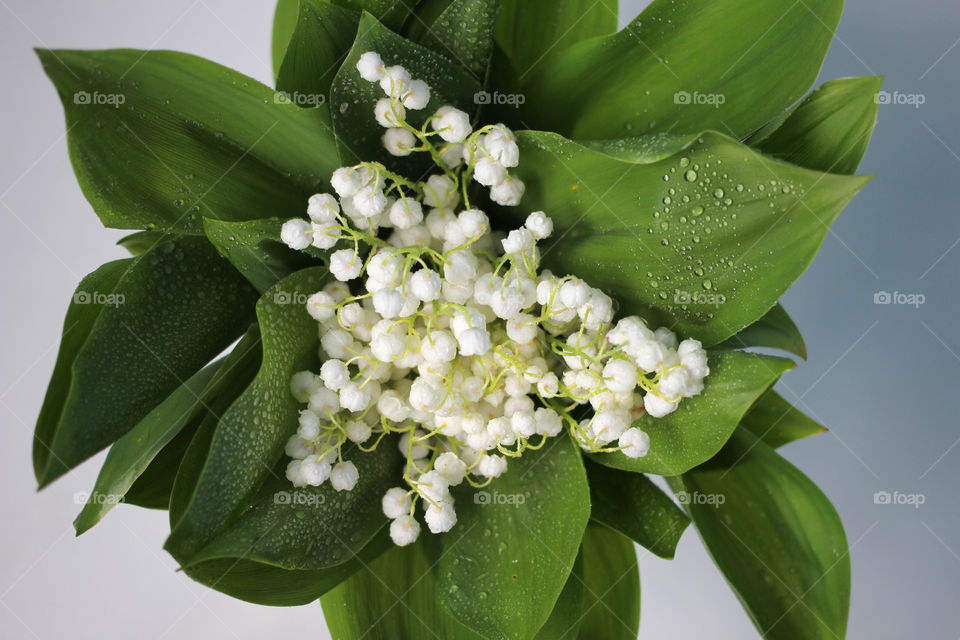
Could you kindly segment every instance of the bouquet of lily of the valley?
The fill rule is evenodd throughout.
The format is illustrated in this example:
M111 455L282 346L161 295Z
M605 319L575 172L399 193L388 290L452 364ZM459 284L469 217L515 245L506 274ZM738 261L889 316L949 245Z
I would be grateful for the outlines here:
M777 447L824 430L771 389L795 361L755 352L756 347L805 357L804 339L777 300L809 264L839 211L867 181L853 175L875 126L877 78L832 80L807 95L840 17L841 1L657 0L618 33L616 0L420 0L281 0L274 24L275 90L204 59L166 51L40 51L66 110L71 159L83 191L105 225L137 231L119 242L132 256L107 263L82 280L67 313L61 350L36 428L34 466L42 487L109 445L96 486L74 525L83 534L119 502L169 510L171 532L165 546L191 578L237 598L268 605L297 605L319 600L334 638L636 638L641 596L634 543L668 559L691 521L764 638L841 638L846 630L850 577L847 543L837 512L814 484L775 452Z

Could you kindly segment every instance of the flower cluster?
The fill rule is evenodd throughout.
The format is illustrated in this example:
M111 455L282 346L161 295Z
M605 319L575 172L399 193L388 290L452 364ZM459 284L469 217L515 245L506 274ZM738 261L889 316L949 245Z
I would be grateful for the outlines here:
M584 450L643 457L651 446L647 433L632 425L644 413L657 418L671 413L683 398L699 394L709 371L705 352L696 340L679 341L668 328L651 329L636 315L614 322L615 306L610 297L580 279L540 270L539 243L552 235L553 221L543 212L530 213L523 226L504 234L492 231L486 214L469 203L472 182L489 188L490 199L506 207L520 203L524 184L507 171L519 164L519 149L512 131L500 124L474 130L466 113L443 105L419 129L406 122L406 109L423 109L430 100L430 88L399 66L386 67L377 53L367 52L356 65L362 77L381 86L386 96L375 106L376 121L386 129L382 143L394 155L429 152L442 172L415 183L374 162L338 169L330 179L336 194L316 194L309 199L306 219L285 222L280 236L293 249L315 246L330 251L330 273L337 279L309 298L306 310L318 321L323 364L319 372L298 372L290 382L294 397L308 406L300 414L298 432L288 442L288 477L296 486L319 485L328 479L335 490L351 490L359 480L356 466L341 455L348 442L367 453L393 434L406 463L402 486L388 490L381 503L395 544L406 545L418 538L417 504L422 501L426 525L435 533L451 530L457 519L451 488L465 483L479 488L505 472L509 459L543 446L547 439L568 430Z

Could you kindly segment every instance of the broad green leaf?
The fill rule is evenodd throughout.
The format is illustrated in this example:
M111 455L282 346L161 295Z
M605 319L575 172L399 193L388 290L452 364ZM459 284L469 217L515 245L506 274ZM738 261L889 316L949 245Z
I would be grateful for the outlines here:
M279 240L279 233L284 220L275 218L242 222L226 222L210 219L204 219L204 231L210 241L261 294L284 278L302 269L326 263L323 257L326 252L309 246L307 251L294 251Z
M356 40L334 81L331 90L331 109L344 163L351 164L361 161L378 160L392 167L398 167L403 174L418 177L425 168L423 162L414 156L399 160L388 154L381 143L382 129L376 123L373 111L375 103L384 95L380 86L362 79L356 69L356 62L365 51L378 51L388 65L399 64L404 66L413 77L425 80L431 86L431 99L426 108L420 111L407 111L407 121L418 127L442 105L449 104L470 112L474 111L474 95L480 88L480 84L459 65L423 46L414 43L394 33L381 24L370 13L365 13L361 18Z
M330 3L326 0L301 0L297 20L277 76L277 89L300 107L314 107L326 102L331 84L355 37L359 20L359 13Z
M611 34L617 30L618 0L567 0L563 2L552 0L503 0L503 6L496 27L496 40L508 55L522 80L528 79L543 61L553 53L562 51L576 42L589 38Z
M528 126L582 139L618 138L656 132L693 133L712 128L739 138L750 134L800 98L815 80L841 14L843 0L768 0L762 3L739 0L714 0L710 2L655 0L632 23L615 35L587 40L549 54L523 88L527 99L522 112Z
M271 44L271 54L274 76L278 75L283 60L297 24L300 0L278 0L274 14Z
M318 341L316 321L306 312L303 300L322 288L328 276L325 268L310 268L287 277L265 293L256 304L256 315L260 326L263 354L262 365L254 380L244 392L223 414L216 427L208 454L187 506L179 513L171 512L172 531L165 546L183 566L189 565L192 558L220 534L239 513L251 507L263 486L269 479L284 477L277 470L287 440L296 430L300 406L288 391L291 375L302 370L318 370Z
M677 491L686 493L689 513L707 548L764 638L771 640L832 639L845 637L850 594L850 566L848 546L840 518L831 503L810 479L745 429L738 429L722 452L713 460L671 481Z
M115 289L120 279L135 261L131 258L106 263L82 279L75 291L65 317L61 341L55 365L38 418L35 430L32 455L35 476L40 480L44 474L51 453L50 446L59 424L64 404L70 391L73 374L73 364L87 340L94 325L101 312L113 299L108 297Z
M779 303L758 320L723 342L722 346L737 349L763 347L779 349L806 359L807 355L805 343L801 334L795 323Z
M582 617L577 637L581 640L635 640L638 636L641 601L639 571L635 549L629 538L605 527L589 526L581 544L584 591Z
M578 275L619 300L623 314L638 314L652 322L666 324L685 337L696 337L710 347L761 318L812 260L834 218L868 179L819 173L774 161L725 136L706 132L676 154L654 163L634 161L593 150L551 133L524 131L518 134L524 160L515 171L528 186L518 218L531 210L546 210L555 222L554 240L543 243L543 263L557 273Z
M488 638L502 639L529 638L546 622L567 580L589 517L589 488L579 452L570 438L556 438L538 452L530 451L521 458L510 460L508 470L480 493L468 488L456 493L457 527L443 536L444 551L439 564L439 593L444 605L459 621Z
M878 104L877 98L882 79L878 77L839 78L826 82L815 90L786 115L785 119L769 131L761 130L750 143L764 153L803 167L839 174L854 174L866 150L876 123Z
M771 389L758 399L743 418L740 426L747 429L773 449L795 441L824 432L828 430L796 408L775 391Z
M496 22L499 0L454 0L429 26L417 41L449 59L459 63L463 68L469 71L478 82L483 83L492 54L494 41L494 27Z
M568 577L550 615L547 620L534 636L534 640L551 640L576 638L582 622L585 596L585 576L583 540L581 546ZM589 535L590 526L585 536Z
M66 113L70 156L82 190L105 225L120 228L155 228L201 234L202 216L232 221L301 214L307 197L325 184L339 164L327 106L305 110L278 98L273 90L229 69L198 57L175 52L123 50L89 51L42 51L38 52L46 72L56 86Z
M204 414L223 402L222 397L233 398L248 384L259 361L259 333L254 329L244 337L227 358L216 362L198 372L172 393L111 447L95 484L93 496L106 496L108 500L89 500L74 523L78 536L100 521L117 501L127 495L134 485L190 423L202 418ZM171 480L180 461L175 454L166 466ZM173 449L182 456L190 439L185 437L182 446ZM149 506L167 506L171 482L166 485L166 501ZM157 491L160 479L154 475L151 488ZM146 496L141 488L139 504L145 502Z
M358 12L366 12L370 14L380 23L394 31L400 32L406 23L416 20L414 16L414 6L418 9L417 2L409 0L329 0L334 4Z
M166 241L130 262L127 270L109 292L95 290L79 292L89 301L105 303L80 346L74 344L73 335L65 345L71 350L69 385L64 391L65 382L56 371L37 427L41 454L42 469L38 478L42 487L128 432L153 408L242 334L251 322L255 292L204 238L188 236Z
M787 359L735 351L708 351L710 373L705 380L705 388L700 395L682 400L676 411L662 418L655 418L645 415L633 425L644 429L650 438L650 451L645 457L633 459L619 452L591 454L593 460L607 466L622 470L668 476L678 475L708 460L716 454L730 437L743 416L756 400L786 371L796 366Z
M591 519L618 531L633 540L659 557L672 559L679 541L690 520L664 492L643 474L617 470L588 460L585 464L591 491Z
M170 442L159 451L149 464L135 479L124 495L123 503L151 509L168 510L177 472L192 439L203 420L205 414L201 413L192 418L173 438Z

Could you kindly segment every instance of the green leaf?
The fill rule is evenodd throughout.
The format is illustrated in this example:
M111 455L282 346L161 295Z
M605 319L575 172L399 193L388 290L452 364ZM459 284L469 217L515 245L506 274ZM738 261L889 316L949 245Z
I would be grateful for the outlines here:
M271 54L274 76L278 75L283 60L297 24L300 0L278 0L274 14L271 44Z
M622 533L661 558L672 559L679 541L689 522L689 518L670 498L645 475L613 469L588 460L586 466L591 493L591 519Z
M359 13L336 5L324 0L301 0L297 19L284 57L277 74L277 90L286 93L288 98L301 107L312 107L325 103L332 82L344 58L352 45L359 21Z
M494 28L497 18L498 0L454 0L444 10L417 41L446 57L458 63L465 69L469 71L478 82L483 82L491 59L494 41Z
M778 640L844 638L846 629L850 594L850 566L848 546L840 519L831 503L810 479L745 429L738 429L723 451L713 460L671 481L676 489L696 498L687 500L689 513L710 553L764 638Z
M310 246L306 251L294 251L279 240L279 232L284 221L278 217L260 220L241 222L226 222L204 218L204 230L209 240L261 294L284 278L302 269L326 263L325 252Z
M175 436L171 441L158 452L148 465L135 479L124 495L123 503L150 509L168 510L175 480L179 467L192 439L203 420L204 414L195 415Z
M375 121L373 111L376 101L384 96L379 85L362 80L356 69L356 63L365 51L378 51L387 65L399 64L404 66L413 77L425 80L431 86L431 100L424 110L407 112L407 122L418 127L442 105L449 104L471 113L474 109L474 95L481 87L461 66L425 47L414 43L390 31L367 12L361 18L356 40L346 60L334 80L331 90L332 113L344 163L352 164L361 161L379 161L398 170L405 175L418 176L426 169L422 160L413 158L398 159L388 154L381 143L382 131Z
M527 79L550 54L562 51L575 43L588 38L607 35L617 30L618 0L568 0L562 3L551 0L503 0L501 13L496 26L496 40L510 58L522 80Z
M764 393L784 372L796 366L791 360L735 351L709 351L708 358L710 373L705 380L705 388L700 395L682 400L676 411L662 418L655 418L645 415L633 425L644 429L650 438L650 451L645 457L633 459L619 452L591 454L592 459L601 464L621 470L670 476L682 473L708 460L716 454L730 437L743 416L760 395Z
M378 21L393 31L400 32L406 22L416 20L414 10L415 5L419 13L420 8L415 1L406 0L402 1L394 0L330 0L334 4L360 13L368 12Z
M238 514L251 506L269 478L284 477L276 468L282 457L286 441L296 431L299 406L288 390L291 375L302 370L317 370L319 341L315 321L307 313L302 301L322 288L328 277L327 269L311 268L291 275L266 292L256 304L256 313L261 333L263 356L262 365L253 382L222 416L218 423L204 464L188 504L181 513L171 512L172 531L165 546L183 566L190 564L191 559L221 533Z
M84 335L68 333L61 356L37 428L39 482L42 487L125 434L187 379L238 338L250 324L255 294L241 276L202 238L187 236L161 243L132 262L110 290L79 290L74 299L103 304L94 322L87 318L79 327L90 326Z
M615 35L588 40L549 54L523 89L527 98L522 117L532 127L582 139L617 138L655 132L693 133L712 128L739 138L748 135L800 98L815 80L842 12L842 0L768 0L764 2L717 0L708 3L655 0L632 23Z
M111 447L95 484L93 495L107 497L107 500L89 500L74 523L78 536L100 521L119 499L124 498L156 460L190 423L204 416L206 412L223 403L222 397L233 398L248 384L259 361L259 333L254 330L246 335L228 357L212 364L195 374L148 414L132 429ZM171 481L166 488L172 487L172 480L181 459L174 455L166 470ZM185 453L190 438L186 438L178 449L181 456ZM157 489L160 479L155 474L151 488ZM167 506L170 497L168 492L163 503L154 506ZM141 503L148 497L141 489ZM159 491L159 497L163 497L164 491ZM188 429L185 435L192 436Z
M582 640L635 640L638 636L640 617L640 579L636 553L633 545L627 537L604 527L589 526L581 544L583 566L584 600L578 638Z
M326 106L305 110L277 98L274 91L243 75L204 59L176 52L123 50L91 51L38 51L46 72L56 86L66 113L70 156L82 190L105 225L120 228L154 228L201 234L202 216L231 221L273 216L289 217L303 212L306 198L325 184L339 163Z
M117 245L121 246L127 250L133 256L138 256L153 248L162 241L170 239L170 235L162 232L154 231L140 231L124 237L117 241Z
M539 452L529 452L521 458L510 460L507 472L495 480L480 494L468 488L457 492L458 525L444 536L444 552L439 565L439 594L445 607L461 622L486 637L498 639L529 638L546 622L567 580L589 517L589 490L581 458L570 438L555 438Z
M882 81L879 77L837 79L824 83L786 114L784 119L769 130L762 130L749 142L764 153L803 167L839 174L854 174L866 150L876 123L878 104L877 97Z
M779 349L806 359L807 355L805 343L799 330L792 319L779 303L758 320L722 343L722 346L734 349L761 347Z
M523 210L514 214L519 218L531 210L546 210L555 222L554 242L543 243L543 265L560 274L574 273L619 300L622 314L638 314L653 322L669 325L683 336L699 338L707 347L730 337L765 314L812 260L834 218L868 179L819 173L774 161L725 136L707 132L671 157L652 163L636 162L590 149L551 133L524 131L518 134L525 160L515 171L527 185Z
M773 449L792 442L827 431L827 429L797 409L776 392L771 389L758 399L743 418L740 426L747 429Z
M533 638L537 640L574 639L582 622L582 612L585 599L584 553L582 540L581 545L570 573L549 617ZM589 526L585 537L589 535Z

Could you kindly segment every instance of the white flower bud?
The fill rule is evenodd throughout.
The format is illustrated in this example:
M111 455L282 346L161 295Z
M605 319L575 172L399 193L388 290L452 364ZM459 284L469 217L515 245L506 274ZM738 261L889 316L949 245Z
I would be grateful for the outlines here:
M353 463L349 461L344 461L332 467L330 474L330 481L333 488L337 491L350 491L356 486L359 476L358 471Z
M337 215L340 211L340 207L337 201L332 195L324 193L319 193L311 196L308 201L307 213L312 222L319 224L330 224L336 222Z
M634 427L626 430L619 438L618 445L623 453L631 458L639 458L644 456L649 452L650 444L650 440L648 434L638 428Z
M292 219L287 221L282 225L280 236L282 241L290 248L296 250L302 250L311 245L313 238L312 234L313 226L308 222L301 219Z
M381 58L376 52L368 51L361 55L356 66L362 78L370 82L378 82L383 78L384 72L384 66Z
M392 521L390 528L390 537L397 546L405 546L410 544L418 538L420 531L420 525L411 515L401 515Z
M392 127L387 129L381 138L381 141L385 149L392 155L398 157L404 157L410 155L417 146L417 140L413 133L404 128L398 127Z
M447 142L452 143L461 143L472 132L472 128L468 114L451 106L442 106L437 111L431 120L431 125L434 130L438 132L441 138Z

